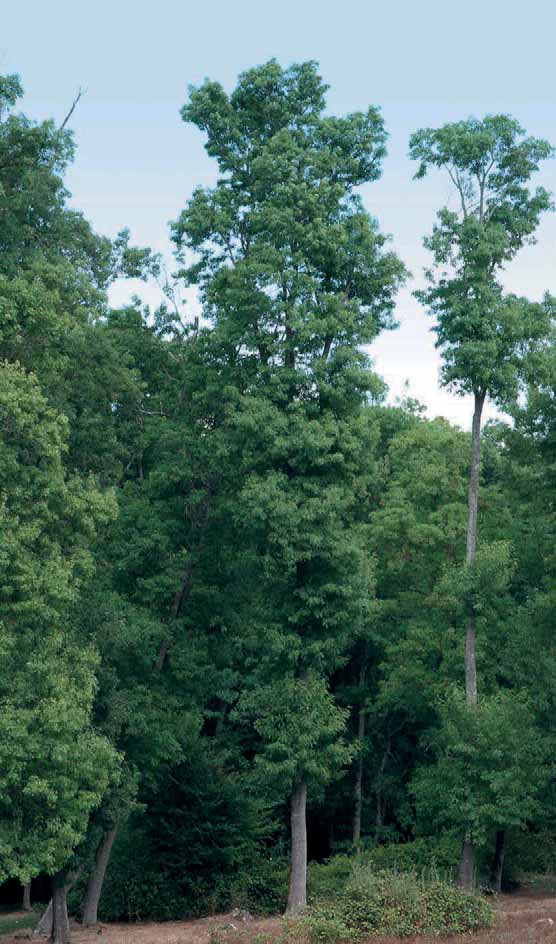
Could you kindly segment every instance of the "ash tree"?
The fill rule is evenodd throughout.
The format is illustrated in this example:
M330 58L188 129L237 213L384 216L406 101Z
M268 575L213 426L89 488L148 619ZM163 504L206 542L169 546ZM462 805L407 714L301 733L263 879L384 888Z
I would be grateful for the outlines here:
M422 179L432 167L446 172L456 191L457 209L441 208L431 235L424 240L433 257L433 265L427 273L428 287L416 294L434 317L437 342L444 358L442 382L459 394L472 394L474 404L468 489L466 563L471 569L476 555L479 500L481 426L483 409L487 396L501 408L516 401L523 379L525 364L533 349L542 346L547 337L554 304L549 297L539 304L503 291L502 272L523 246L532 242L542 213L551 208L551 197L543 187L532 189L530 181L542 161L553 155L548 142L527 136L518 122L505 114L447 124L438 129L422 129L411 135L410 156L420 164L416 176ZM468 704L477 704L476 615L471 601L467 612L465 646L465 687ZM474 882L474 845L470 823L463 843L460 880L465 887Z
M68 940L64 869L87 828L90 813L99 805L107 786L118 779L118 756L107 738L95 731L91 712L95 695L97 659L93 646L84 644L77 631L80 590L93 573L92 543L99 528L114 512L113 498L98 491L94 484L66 474L61 457L67 447L67 422L50 408L34 378L17 365L0 364L0 646L2 654L0 677L0 881L16 876L24 883L42 871L54 875L54 908L53 941Z
M173 228L185 284L198 286L204 316L198 342L204 358L207 388L219 387L224 412L221 434L228 437L228 456L236 475L236 488L225 519L232 523L234 554L228 556L227 595L238 604L229 615L243 674L237 714L250 717L261 766L291 799L292 855L288 911L302 909L306 900L306 789L332 775L334 744L338 755L344 714L327 695L328 676L342 661L365 616L373 588L356 508L365 475L363 454L372 438L361 407L378 386L362 348L391 323L394 298L405 271L355 190L379 177L387 134L377 108L341 117L325 115L325 87L313 61L283 69L274 60L243 74L231 95L211 80L192 90L181 116L207 134L206 152L218 162L216 186L197 189ZM312 736L300 736L300 713L309 698ZM321 745L327 745L320 763L315 760Z

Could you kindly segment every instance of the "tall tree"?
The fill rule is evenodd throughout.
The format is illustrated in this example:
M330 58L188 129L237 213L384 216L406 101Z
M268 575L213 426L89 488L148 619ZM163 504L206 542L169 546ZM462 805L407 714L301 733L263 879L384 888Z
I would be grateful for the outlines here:
M107 739L94 730L92 722L96 661L94 648L83 644L75 630L81 590L93 567L91 546L96 530L114 511L114 501L90 484L66 475L62 460L67 430L65 419L51 411L35 380L16 365L0 365L0 555L2 566L0 640L2 648L0 683L1 781L0 880L15 875L25 883L42 871L60 874L86 829L90 812L99 804L109 783L117 776L118 757ZM54 938L63 941L65 930L55 924ZM65 910L65 896L60 893L58 914Z
M542 160L551 156L552 150L548 142L529 137L515 120L503 114L449 124L437 129L419 130L410 139L410 157L420 162L416 177L423 178L431 166L446 171L455 188L459 204L458 211L441 208L432 235L425 239L425 246L433 253L433 268L427 272L429 287L416 294L434 316L437 344L444 356L443 382L460 394L472 394L474 403L469 477L466 563L471 569L476 555L482 412L487 395L501 406L517 397L522 374L524 351L547 336L550 303L536 304L503 292L500 280L503 267L533 238L542 213L551 207L550 196L544 188L530 189L530 179ZM465 645L465 687L468 704L477 704L476 618L472 607L467 618ZM474 846L470 827L463 842L460 881L465 887L474 883Z
M209 372L219 384L239 483L232 515L243 569L229 569L230 588L243 597L242 619L246 662L253 667L257 698L248 692L244 708L254 711L262 749L282 758L291 802L292 862L288 911L300 910L306 902L305 807L308 781L316 763L306 743L286 762L284 730L295 730L297 713L308 691L318 691L312 749L342 728L342 714L326 696L327 676L345 656L346 647L360 625L369 596L368 573L359 532L346 526L357 495L365 430L359 411L374 382L360 345L370 342L381 328L391 326L394 297L404 271L354 190L378 177L387 137L377 108L339 118L324 115L326 89L312 61L283 70L275 60L244 73L230 96L214 81L193 90L181 115L207 133L207 152L217 160L220 174L214 188L197 189L173 229L187 285L198 285L209 327L201 330Z

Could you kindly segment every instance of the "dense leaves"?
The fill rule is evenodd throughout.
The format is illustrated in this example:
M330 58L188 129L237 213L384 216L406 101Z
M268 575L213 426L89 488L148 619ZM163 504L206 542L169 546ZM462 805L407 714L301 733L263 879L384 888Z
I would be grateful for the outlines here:
M445 384L476 399L472 437L409 400L392 407L365 351L381 331L395 327L395 299L407 273L368 207L385 159L387 134L379 108L333 117L326 108L326 88L314 61L283 68L274 60L243 73L231 93L213 80L191 89L181 117L201 131L217 173L214 186L196 188L172 228L178 271L165 279L161 306L152 312L137 299L115 311L108 290L116 277L162 277L160 259L131 244L128 231L106 240L70 205L63 177L75 151L70 130L16 113L22 85L14 75L0 79L0 880L50 875L62 893L82 868L75 907L85 894L84 920L94 923L107 864L103 915L114 918L167 918L237 905L268 912L286 905L288 875L290 911L304 907L307 857L320 860L355 847L373 866L353 875L348 855L310 869L309 899L332 898L342 884L342 903L313 912L302 931L317 941L382 929L395 933L467 931L489 921L484 904L420 873L439 867L453 875L461 841L473 844L482 878L489 880L489 860L506 833L519 849L555 827L554 756L556 653L554 642L556 375L553 298L536 303L503 290L503 267L531 240L551 197L530 179L552 150L503 114L415 132L410 145L418 176L443 169L455 190L457 209L441 209L426 244L433 261L420 300L434 319ZM481 410L488 395L512 417L481 430ZM193 319L178 303L181 287L196 293L201 313ZM472 629L475 696L462 648Z

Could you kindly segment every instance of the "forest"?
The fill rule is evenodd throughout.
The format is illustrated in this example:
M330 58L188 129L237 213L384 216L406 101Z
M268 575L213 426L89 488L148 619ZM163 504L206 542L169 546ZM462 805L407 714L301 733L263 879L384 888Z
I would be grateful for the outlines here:
M422 234L430 263L418 299L442 358L442 385L472 403L468 432L428 412L410 395L393 404L368 352L379 333L396 329L396 293L413 278L369 208L387 157L387 131L379 105L337 117L327 112L325 84L314 61L283 67L273 60L242 73L231 93L213 79L191 88L180 117L198 130L218 175L214 186L197 186L171 227L173 262L134 242L126 228L113 240L98 234L71 201L65 175L76 154L70 119L37 121L20 111L21 79L15 74L0 75L0 899L5 904L42 902L38 931L57 944L70 941L69 913L83 924L177 920L231 911L288 916L291 940L322 944L361 939L361 935L466 932L490 924L490 892L516 887L525 874L556 873L556 655L554 627L556 552L556 299L539 289L540 302L505 290L504 268L532 241L553 197L534 178L554 150L504 113L415 130L408 144L417 188L425 175L442 175L455 200L438 208L433 230ZM133 293L124 307L111 304L113 284L139 279L161 292L158 308ZM496 406L498 419L484 421L485 402Z

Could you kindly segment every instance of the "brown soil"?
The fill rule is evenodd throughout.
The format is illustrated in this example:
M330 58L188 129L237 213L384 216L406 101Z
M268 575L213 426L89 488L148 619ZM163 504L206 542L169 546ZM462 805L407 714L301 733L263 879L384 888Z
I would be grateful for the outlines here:
M245 919L233 913L192 921L143 924L133 925L101 924L91 929L84 929L76 925L72 932L72 944L155 944L270 944L278 939L286 928L281 918ZM441 939L437 937L393 938L375 937L369 940L378 944L438 944L442 939L448 944L542 944L556 944L556 896L548 898L545 892L524 891L500 897L496 903L497 921L494 929L474 935L453 936ZM2 937L2 944L19 944L23 936L22 931L15 937ZM38 943L41 938L33 938Z

